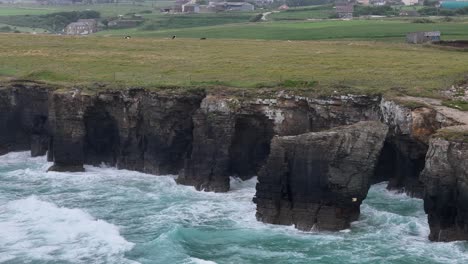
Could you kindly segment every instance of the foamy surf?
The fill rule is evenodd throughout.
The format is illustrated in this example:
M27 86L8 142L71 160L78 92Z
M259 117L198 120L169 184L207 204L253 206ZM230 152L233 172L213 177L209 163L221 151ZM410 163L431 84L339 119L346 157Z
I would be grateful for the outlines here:
M302 263L441 263L457 264L468 263L468 243L432 243L427 240L428 227L421 200L411 198L403 194L387 191L384 183L373 186L362 206L360 219L344 232L301 232L290 226L279 226L260 223L255 218L255 205L252 201L255 191L256 178L246 181L231 179L232 190L227 193L214 193L198 192L192 187L176 185L173 176L156 176L112 168L86 166L85 173L46 173L48 164L44 157L30 158L27 152L0 155L0 262L15 263L32 262L40 264L53 262L64 263L127 263L132 261L142 263Z
M78 263L103 262L108 260L122 262L124 252L130 250L134 244L127 241L119 234L118 227L102 220L95 219L90 215L82 210L59 207L50 202L42 201L35 196L31 196L27 198L11 201L0 206L0 248L3 253L2 260L14 260L18 262L27 262L35 260L60 260Z

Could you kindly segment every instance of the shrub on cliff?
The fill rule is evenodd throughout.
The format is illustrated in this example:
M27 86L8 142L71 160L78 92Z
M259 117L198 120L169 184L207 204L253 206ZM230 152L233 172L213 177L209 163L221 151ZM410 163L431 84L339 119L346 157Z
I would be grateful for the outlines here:
M253 22L260 22L263 16L263 14L258 14L254 16L248 21Z
M422 18L420 19L416 19L411 22L414 23L418 23L422 24L431 23L435 23L434 21L426 18Z

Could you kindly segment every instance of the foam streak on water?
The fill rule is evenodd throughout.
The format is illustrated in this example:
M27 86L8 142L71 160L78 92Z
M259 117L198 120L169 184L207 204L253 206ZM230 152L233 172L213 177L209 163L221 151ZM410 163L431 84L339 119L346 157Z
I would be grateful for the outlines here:
M226 194L198 192L191 187L175 185L174 176L154 176L141 173L102 167L86 167L86 173L45 173L49 165L44 158L30 158L28 153L21 152L0 156L0 263L189 263L193 264L218 263L457 263L468 263L468 246L465 242L443 243L431 243L426 239L429 231L421 200L410 198L405 195L387 191L383 183L372 187L361 209L363 216L347 231L335 233L307 233L298 231L291 227L261 224L255 220L255 205L251 202L255 191L256 179L243 182L232 179L232 191Z

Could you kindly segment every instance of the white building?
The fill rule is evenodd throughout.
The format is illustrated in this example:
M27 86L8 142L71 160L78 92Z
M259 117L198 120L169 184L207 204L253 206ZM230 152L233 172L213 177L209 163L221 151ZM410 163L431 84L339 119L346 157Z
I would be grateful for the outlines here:
M417 0L402 0L403 4L407 6L416 5L418 5L419 1Z

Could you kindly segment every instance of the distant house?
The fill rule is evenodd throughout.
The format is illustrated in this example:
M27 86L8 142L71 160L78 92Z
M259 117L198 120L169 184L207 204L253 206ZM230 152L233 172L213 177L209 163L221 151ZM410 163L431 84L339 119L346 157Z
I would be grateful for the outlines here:
M285 4L283 6L282 4L279 8L278 6L278 10L288 10L289 8L289 6Z
M182 5L182 12L185 13L198 13L200 12L200 8L198 4L187 3L187 4Z
M176 4L175 4L172 9L172 12L175 13L181 13L182 11L182 5Z
M94 33L98 31L98 21L95 19L79 19L77 22L87 23L91 28L92 29L92 33Z
M439 31L429 31L425 32L421 31L423 32L415 32L409 33L406 35L406 39L408 43L416 44L420 44L422 43L440 41L441 39L441 32Z
M254 3L259 6L269 5L274 3L274 0L252 0L248 2Z
M349 3L337 3L336 8L336 12L339 18L344 19L352 19L353 17L354 9L354 5Z
M402 1L404 5L409 6L413 5L417 5L419 4L419 0L400 0Z
M251 4L246 2L226 2L226 9L229 11L252 11L255 9L254 5Z
M86 35L91 34L97 31L97 27L93 27L90 23L84 22L74 22L67 25L67 27L65 29L65 34L70 35Z
M383 6L387 4L387 1L385 0L374 0L370 1L371 4L375 6Z
M366 6L370 4L370 0L357 0L356 2L358 3Z
M209 8L213 9L212 10L217 12L222 11L252 11L256 8L252 4L245 2L210 2L209 4Z

